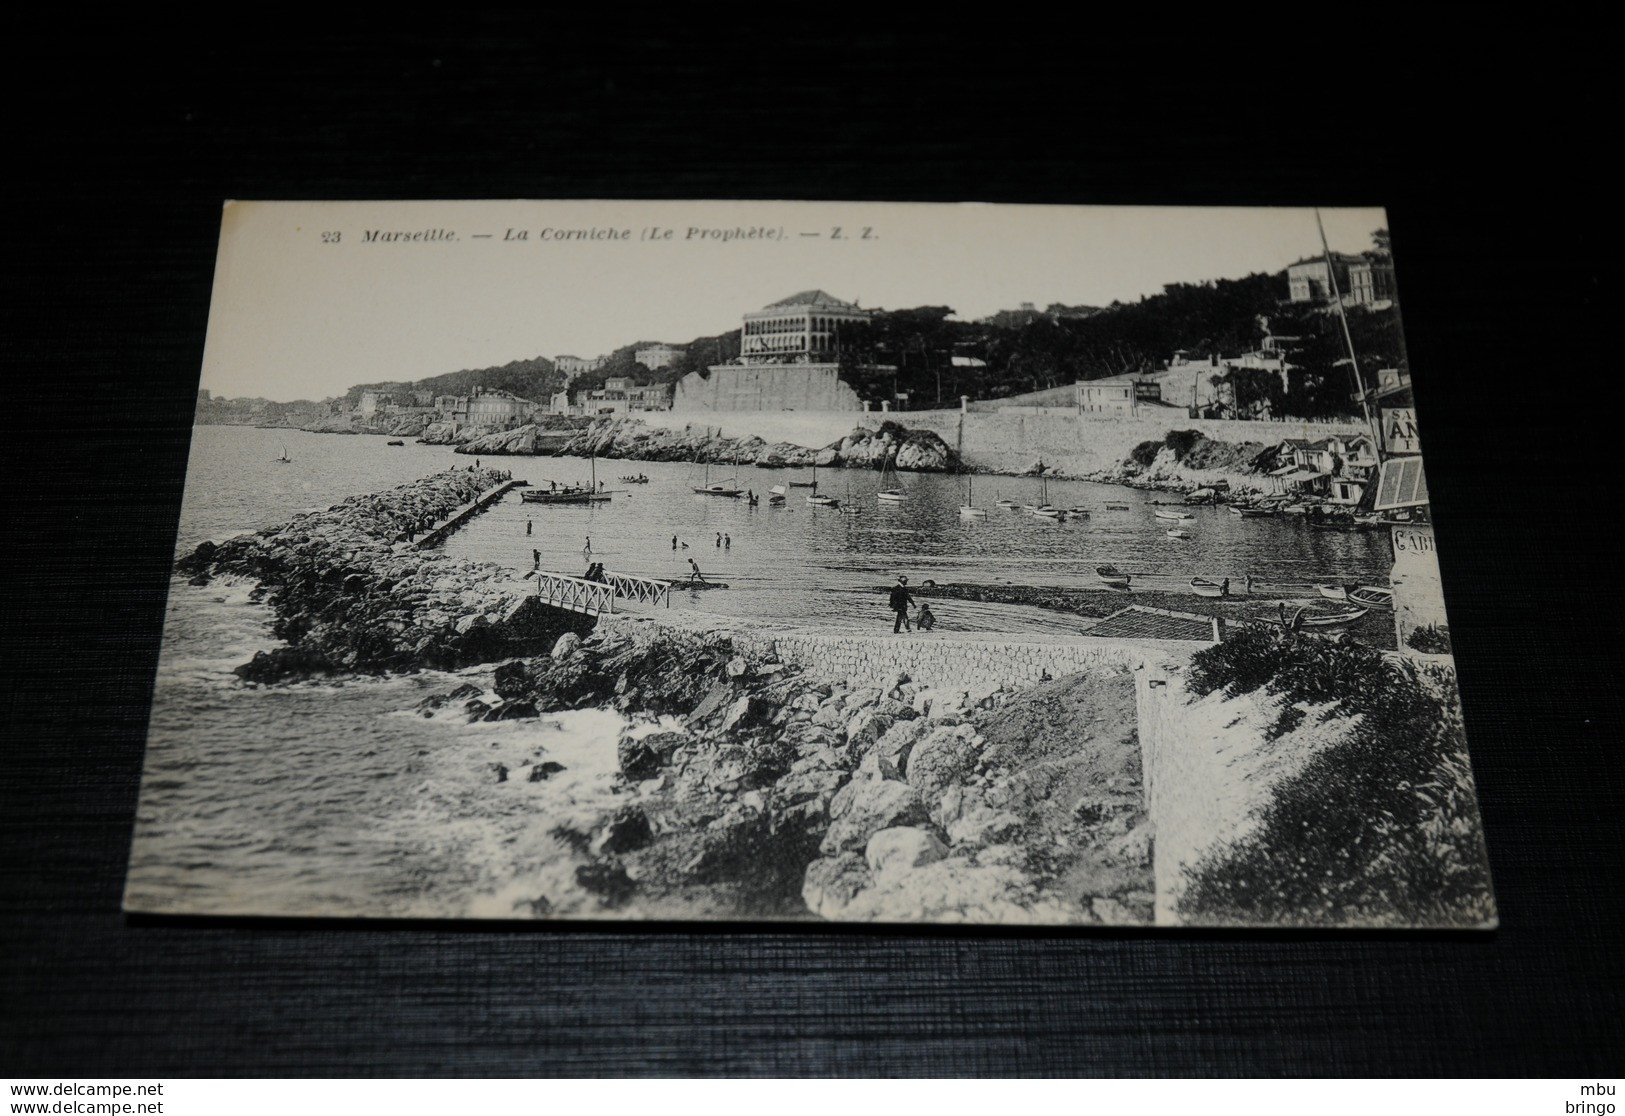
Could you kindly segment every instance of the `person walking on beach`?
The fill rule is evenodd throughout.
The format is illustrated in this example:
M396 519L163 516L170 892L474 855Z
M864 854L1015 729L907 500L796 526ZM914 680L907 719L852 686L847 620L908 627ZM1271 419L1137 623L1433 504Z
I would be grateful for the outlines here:
M908 615L909 606L915 603L907 588L908 580L906 576L899 575L898 582L891 590L889 601L890 608L895 612L894 634L907 630L912 631Z
M731 550L731 535L725 534L724 537L724 550Z
M1221 597L1228 597L1230 581L1228 578L1223 578L1221 584Z
M700 570L695 560L690 557L689 562L691 569L691 573L689 582L690 586L696 582L703 584L707 584L706 580Z
M590 536L588 536L585 543L582 554L584 558L590 560L592 551Z
M717 548L721 548L722 544L722 536L720 532L716 535L716 540L715 544Z

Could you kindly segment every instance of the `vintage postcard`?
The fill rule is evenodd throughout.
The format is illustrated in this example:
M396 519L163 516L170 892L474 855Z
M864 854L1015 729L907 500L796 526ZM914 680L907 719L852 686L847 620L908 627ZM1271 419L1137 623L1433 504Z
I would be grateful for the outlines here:
M236 915L1148 926L1493 928L1496 914L1457 689L1401 319L1401 276L1381 210L1114 208L723 202L236 203L227 204L125 900L128 911Z

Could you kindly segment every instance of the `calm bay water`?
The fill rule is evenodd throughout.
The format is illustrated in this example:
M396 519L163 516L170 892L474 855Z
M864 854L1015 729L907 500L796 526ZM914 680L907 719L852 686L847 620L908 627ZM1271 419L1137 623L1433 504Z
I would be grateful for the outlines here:
M193 586L176 579L169 600L127 896L133 909L211 913L524 916L530 899L546 894L556 915L591 916L591 901L573 884L571 853L548 833L559 824L585 823L628 797L614 792L614 742L623 724L612 713L584 712L526 722L466 725L455 714L424 718L411 711L420 699L467 681L489 684L485 670L259 688L242 685L230 670L273 643L267 609L248 600L249 584ZM823 471L819 491L863 508L857 517L809 507L798 488L781 509L767 505L769 487L811 477L807 471L711 467L709 480L730 479L762 496L761 506L691 492L707 478L702 466L603 460L596 470L615 498L595 508L531 506L512 494L447 541L446 551L527 571L537 550L544 569L580 574L591 559L619 572L686 577L689 558L730 590L676 595L673 607L797 623L890 626L882 592L900 572L921 580L1095 587L1094 567L1107 562L1134 574L1136 587L1179 591L1194 574L1237 581L1250 571L1267 591L1310 595L1314 581L1386 582L1388 547L1381 533L1314 532L1295 521L1242 521L1222 509L1192 509L1191 541L1169 540L1150 503L1165 496L1084 482L1049 482L1050 503L1091 507L1090 519L1058 524L992 506L999 496L1039 503L1037 480L978 477L973 494L987 518L962 521L963 477L904 476L907 503L879 505L874 472ZM386 438L200 426L195 431L176 551L283 521L294 514L471 462L446 447L386 446ZM944 629L1075 632L1078 621L1039 609L944 600L936 610ZM488 462L538 484L588 480L592 463L570 458L501 458ZM567 768L548 781L529 783L527 766L545 757ZM646 473L648 485L619 485L622 473Z

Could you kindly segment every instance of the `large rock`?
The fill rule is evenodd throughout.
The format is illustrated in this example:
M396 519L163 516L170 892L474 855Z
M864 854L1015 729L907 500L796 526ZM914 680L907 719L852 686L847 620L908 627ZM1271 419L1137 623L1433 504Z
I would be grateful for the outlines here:
M888 780L866 780L849 783L834 795L830 807L831 823L819 848L827 855L863 850L872 835L882 829L923 823L928 820L925 806L918 793L909 784Z
M833 857L819 858L808 865L804 875L802 897L808 908L815 914L828 919L839 919L851 902L873 883L863 855L849 852Z
M909 870L939 861L947 855L947 848L938 838L925 829L914 827L894 827L878 831L870 837L865 850L866 863L877 882L885 883Z
M907 779L924 797L935 798L950 786L963 783L973 776L981 750L980 738L970 724L937 727L914 745L907 761Z

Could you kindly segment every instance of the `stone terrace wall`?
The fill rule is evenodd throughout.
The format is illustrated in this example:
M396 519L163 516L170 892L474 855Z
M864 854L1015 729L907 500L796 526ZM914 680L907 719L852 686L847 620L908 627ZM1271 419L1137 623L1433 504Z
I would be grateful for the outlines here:
M857 679L866 686L901 670L913 680L938 689L963 690L989 685L1032 684L1044 676L1057 677L1106 665L1136 668L1149 661L1160 663L1182 660L1198 646L1180 641L1142 640L1094 640L1084 637L1009 636L1000 634L956 633L871 634L821 629L770 629L707 614L663 610L658 616L620 616L600 618L599 625L647 622L684 629L712 631L728 636L746 657L787 662L832 679Z

